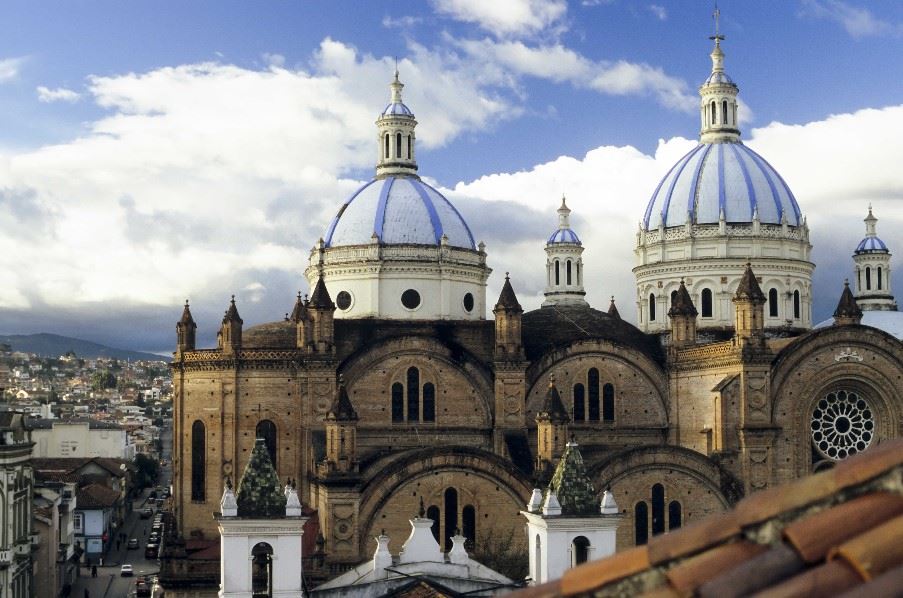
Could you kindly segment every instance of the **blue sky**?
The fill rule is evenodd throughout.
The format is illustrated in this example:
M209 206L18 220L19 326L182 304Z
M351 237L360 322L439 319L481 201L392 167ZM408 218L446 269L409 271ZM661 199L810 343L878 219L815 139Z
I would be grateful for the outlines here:
M487 245L494 274L487 294L493 298L505 270L514 272L524 304L535 307L541 291L542 240L554 226L557 197L567 192L596 273L589 300L599 307L614 293L632 318L632 232L660 175L697 136L696 89L710 69L711 2L435 0L428 2L5 2L0 21L0 248L0 329L6 332L52 331L161 352L168 349L182 298L190 296L207 340L233 291L247 324L275 319L289 308L310 248L346 194L372 175L373 120L384 103L395 56L406 84L405 99L419 117L419 168L457 203ZM875 204L880 231L892 248L901 244L903 177L898 171L903 129L903 2L807 1L719 2L727 69L741 89L744 138L788 179L813 227L817 318L828 316L850 267L849 254L863 231L861 220L870 201ZM472 221L486 211L496 210L504 226Z

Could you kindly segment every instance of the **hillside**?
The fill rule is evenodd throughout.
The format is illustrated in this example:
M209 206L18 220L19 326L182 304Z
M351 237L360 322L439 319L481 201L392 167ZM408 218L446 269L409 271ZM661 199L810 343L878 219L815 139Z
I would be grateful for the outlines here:
M18 351L37 354L46 357L58 357L71 350L79 357L89 359L99 357L108 357L126 360L158 360L169 361L170 358L158 355L136 351L114 348L89 341L47 333L38 333L25 335L0 335L0 343L5 343L10 345L13 351Z

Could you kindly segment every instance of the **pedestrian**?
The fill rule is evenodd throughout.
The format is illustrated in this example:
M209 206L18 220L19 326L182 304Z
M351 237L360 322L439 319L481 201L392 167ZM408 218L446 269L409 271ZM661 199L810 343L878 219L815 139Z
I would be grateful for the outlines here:
M92 578L96 578L97 576L97 566L92 564L91 571Z
M119 551L120 549L120 540L117 540L116 545L116 550Z
M90 598L90 594L88 589L86 588L84 591L84 598Z

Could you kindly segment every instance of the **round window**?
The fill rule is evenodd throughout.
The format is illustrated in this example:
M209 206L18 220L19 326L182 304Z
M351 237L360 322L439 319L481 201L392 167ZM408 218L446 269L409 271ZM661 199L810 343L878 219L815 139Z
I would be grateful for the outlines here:
M421 298L419 292L413 289L408 289L402 293L401 298L402 305L406 308L411 310L415 309L419 306L421 302Z
M469 313L473 311L474 307L474 296L470 293L466 293L463 298L463 306L465 311Z
M837 461L864 450L873 442L875 424L872 410L867 402L856 393L842 390L829 393L820 400L813 411L810 424L813 443L820 454L829 459Z
M337 307L341 310L346 310L350 308L352 304L352 297L350 293L346 291L340 291L336 297L336 303Z

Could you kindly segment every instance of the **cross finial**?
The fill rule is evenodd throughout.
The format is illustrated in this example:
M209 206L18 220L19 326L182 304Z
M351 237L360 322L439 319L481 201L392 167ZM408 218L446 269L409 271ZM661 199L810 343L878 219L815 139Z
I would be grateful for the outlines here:
M716 45L721 41L725 39L724 35L720 34L720 10L719 10L716 2L713 14L714 26L714 35L709 37L716 42Z

